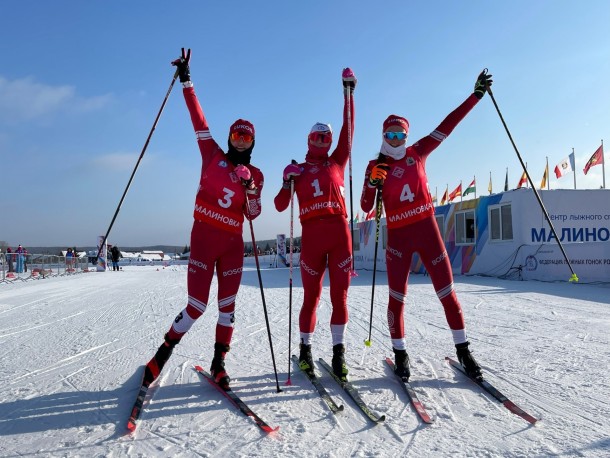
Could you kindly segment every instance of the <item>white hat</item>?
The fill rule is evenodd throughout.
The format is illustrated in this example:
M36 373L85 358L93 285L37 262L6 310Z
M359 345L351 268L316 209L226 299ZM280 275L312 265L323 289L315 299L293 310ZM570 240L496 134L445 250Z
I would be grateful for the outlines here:
M314 125L311 130L310 133L319 132L330 132L332 135L332 128L330 124L326 124L317 122L319 123L314 124Z

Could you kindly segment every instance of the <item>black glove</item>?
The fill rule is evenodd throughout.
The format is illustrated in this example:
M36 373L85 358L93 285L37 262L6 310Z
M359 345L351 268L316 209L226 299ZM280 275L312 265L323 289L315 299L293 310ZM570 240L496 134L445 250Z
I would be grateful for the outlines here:
M190 76L190 71L189 64L191 53L190 48L185 54L185 50L186 49L182 48L182 52L180 58L172 62L171 64L177 67L178 71L179 78L181 83L191 81Z
M491 86L493 81L491 76L493 75L487 74L487 69L484 69L479 75L475 84L474 89L474 93L476 97L480 100L484 95L487 91L487 88Z

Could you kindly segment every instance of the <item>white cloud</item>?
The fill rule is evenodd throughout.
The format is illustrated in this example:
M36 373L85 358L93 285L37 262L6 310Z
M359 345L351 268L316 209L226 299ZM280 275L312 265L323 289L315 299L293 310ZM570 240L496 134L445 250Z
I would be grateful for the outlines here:
M5 120L15 121L36 119L60 111L76 112L78 113L96 110L104 106L112 99L112 95L106 95L84 98L76 96L76 89L72 86L67 85L57 86L52 86L37 82L32 77L28 77L11 81L0 76L0 116Z

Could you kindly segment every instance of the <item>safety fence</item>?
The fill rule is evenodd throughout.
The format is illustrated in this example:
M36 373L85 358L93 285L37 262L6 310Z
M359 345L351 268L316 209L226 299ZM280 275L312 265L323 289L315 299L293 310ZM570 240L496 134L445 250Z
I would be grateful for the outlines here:
M90 264L87 257L80 258L42 254L29 254L25 255L17 253L3 253L0 257L0 283L8 283L18 281L36 280L51 277L74 275L88 271Z

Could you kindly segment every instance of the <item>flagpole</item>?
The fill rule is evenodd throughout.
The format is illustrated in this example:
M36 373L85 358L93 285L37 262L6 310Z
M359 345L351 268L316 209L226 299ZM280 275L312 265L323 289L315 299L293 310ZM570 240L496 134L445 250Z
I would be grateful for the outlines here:
M473 178L473 180L475 184L475 199L477 198L476 183L476 175L474 175Z
M605 180L605 163L603 155L604 155L603 146L603 139L601 140L602 152L602 167L603 185L603 189L606 189Z
M550 175L548 165L548 155L546 158L546 167L547 185L547 190L550 190Z
M576 191L576 172L575 167L573 167L574 184L574 188ZM574 158L574 163L575 161L574 148L572 148L572 155Z
M462 184L462 180L460 180L460 202L464 201L463 200Z
M489 173L490 178L489 181L489 185L488 187L489 195L493 194L492 193L492 181L491 170Z

